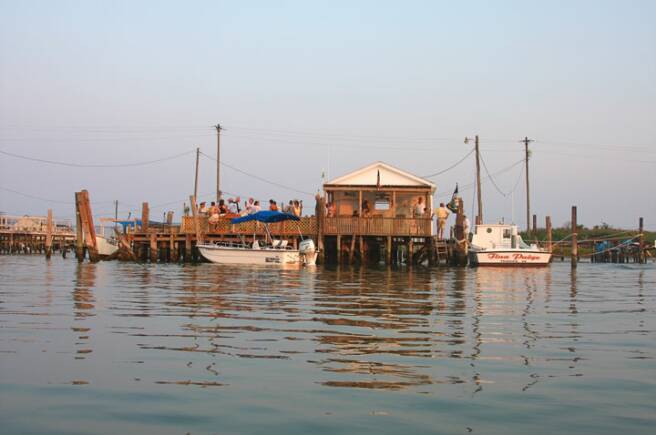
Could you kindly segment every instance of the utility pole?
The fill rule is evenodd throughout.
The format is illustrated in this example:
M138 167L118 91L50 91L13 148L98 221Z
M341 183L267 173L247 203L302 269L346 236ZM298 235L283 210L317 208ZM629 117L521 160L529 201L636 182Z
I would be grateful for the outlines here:
M198 184L199 163L200 150L197 146L196 153L195 176L194 191L194 200L197 200Z
M118 200L115 200L115 224L114 226L115 230L117 229L118 225Z
M523 142L525 146L525 168L526 174L525 172L526 184L526 210L527 234L531 232L530 213L530 201L529 178L529 161L530 153L528 147L529 143L534 141L525 137L521 142Z
M480 166L479 140L479 137L477 134L474 139L475 143L476 167L477 198L477 203L478 207L477 214L475 221L476 225L482 224L483 218L482 195L481 189ZM465 144L468 144L471 139L466 137L465 140Z
M220 137L222 129L221 125L218 123L214 126L217 132L217 156L216 163L217 161L216 176L216 199L217 205L221 198L222 194L220 186Z

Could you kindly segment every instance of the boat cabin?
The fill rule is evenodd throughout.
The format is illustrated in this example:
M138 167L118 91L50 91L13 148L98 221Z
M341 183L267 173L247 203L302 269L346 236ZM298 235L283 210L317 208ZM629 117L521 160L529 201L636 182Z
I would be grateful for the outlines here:
M475 231L471 242L472 246L483 249L524 249L531 248L522 239L518 232L517 225L497 224L483 224L475 226Z

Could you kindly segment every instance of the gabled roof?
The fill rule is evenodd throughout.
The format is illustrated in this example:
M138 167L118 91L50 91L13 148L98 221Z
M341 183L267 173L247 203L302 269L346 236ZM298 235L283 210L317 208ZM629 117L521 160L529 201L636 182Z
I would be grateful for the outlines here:
M377 186L379 183L381 187L386 186L420 187L429 188L433 191L436 189L436 185L430 181L414 175L380 161L324 183L324 186Z

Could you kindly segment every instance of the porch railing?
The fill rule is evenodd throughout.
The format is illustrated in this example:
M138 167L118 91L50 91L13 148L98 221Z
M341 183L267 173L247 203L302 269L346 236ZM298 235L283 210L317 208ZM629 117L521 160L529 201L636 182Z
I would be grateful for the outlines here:
M390 236L431 236L432 219L412 218L360 217L324 217L323 233L327 235L347 235ZM265 234L263 223L249 222L236 225L232 225L229 218L220 218L216 224L210 224L207 217L201 215L199 219L200 231L204 233L213 233L231 235L250 235L254 234L261 235ZM302 217L300 222L286 221L269 225L270 230L273 235L298 235L300 225L300 232L305 235L313 235L317 233L317 220L315 216ZM183 216L181 225L180 232L194 234L193 216Z
M429 218L397 218L375 217L326 217L324 222L324 234L331 235L348 235L352 234L378 236L431 236L432 220Z

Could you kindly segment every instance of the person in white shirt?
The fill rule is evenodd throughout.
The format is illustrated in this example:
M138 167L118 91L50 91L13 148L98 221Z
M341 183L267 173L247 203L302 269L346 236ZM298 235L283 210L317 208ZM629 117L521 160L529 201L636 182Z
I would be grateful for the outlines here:
M420 218L424 216L425 210L425 206L423 203L423 197L419 196L417 202L414 207L414 217L416 218Z

